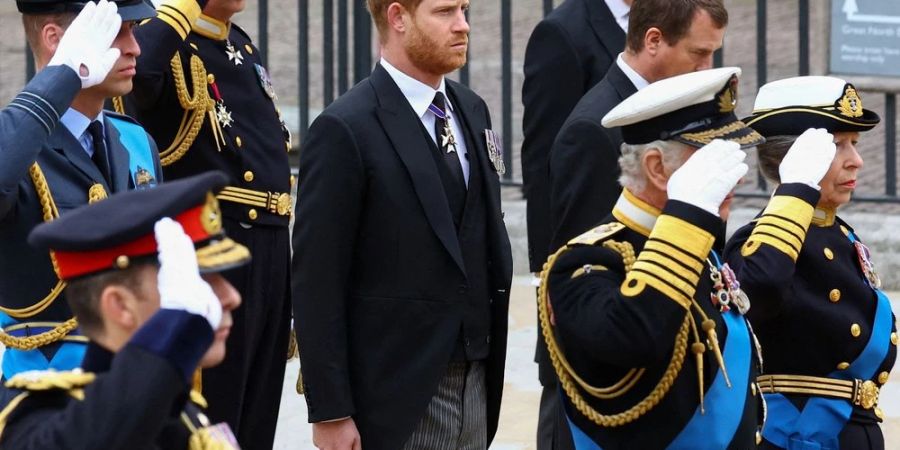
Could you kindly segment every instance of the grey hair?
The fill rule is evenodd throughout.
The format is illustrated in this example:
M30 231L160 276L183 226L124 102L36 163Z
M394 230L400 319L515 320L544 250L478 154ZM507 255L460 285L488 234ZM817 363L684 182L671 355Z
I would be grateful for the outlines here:
M657 140L650 143L633 145L623 143L621 147L621 155L618 160L621 172L619 183L625 188L634 193L642 192L646 188L647 178L642 168L642 160L647 151L655 148L661 152L663 167L670 174L684 163L688 156L687 150L693 148L680 142L668 140Z

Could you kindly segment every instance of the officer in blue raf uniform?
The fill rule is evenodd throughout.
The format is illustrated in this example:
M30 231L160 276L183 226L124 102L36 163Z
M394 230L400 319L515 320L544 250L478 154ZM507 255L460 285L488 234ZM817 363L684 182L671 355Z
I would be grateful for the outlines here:
M765 210L750 223L739 229L728 243L726 257L736 271L740 282L755 304L749 315L765 352L765 370L758 383L767 400L769 416L761 448L814 449L884 449L884 440L879 424L884 417L878 405L879 391L887 381L896 358L897 335L890 303L882 290L870 253L852 227L835 214L838 207L850 202L863 162L855 147L861 134L878 125L879 115L865 108L855 87L838 77L793 77L763 85L758 94L752 115L744 121L768 139L758 150L761 172L777 186Z
M173 449L236 449L236 441L225 423L212 425L202 411L205 400L190 388L195 368L214 366L225 357L225 341L232 324L231 312L240 305L240 296L219 272L243 265L251 258L248 249L225 236L215 193L227 183L224 174L213 172L161 185L153 190L139 190L116 194L103 202L79 208L52 222L38 226L28 238L30 244L55 253L61 278L70 283L67 299L90 343L80 369L69 371L27 371L14 376L5 384L15 396L0 413L0 447L7 449L102 449L158 448Z
M243 447L270 448L274 439L283 382L291 320L288 268L290 261L289 225L291 212L291 178L288 157L292 141L275 102L276 94L260 53L247 34L230 19L245 6L242 0L156 0L158 16L142 24L135 32L143 51L138 63L134 89L127 103L160 145L160 154L166 177L169 181L216 168L229 176L229 185L219 193L225 226L232 238L250 248L255 257L249 265L226 275L244 297L244 307L235 315L236 325L230 340L232 350L223 364L202 374L203 390L210 402L210 415L232 425Z
M39 223L51 221L81 205L100 200L112 193L154 186L162 177L155 143L132 118L102 110L104 99L130 91L136 55L140 53L131 31L135 22L153 15L154 11L140 0L121 0L92 2L61 0L18 0L16 4L22 13L28 40L34 54L39 73L0 115L0 258L0 340L7 348L2 360L2 374L7 378L22 371L51 368L70 369L78 366L84 353L86 339L80 333L64 298L66 283L57 277L57 263L49 253L28 247L24 238Z
M756 447L762 422L761 396L753 382L760 369L759 349L744 315L750 305L719 255L733 189L747 170L742 148L756 145L764 140L734 116L738 68L721 68L683 75L654 83L625 100L602 119L605 127L621 127L625 143L619 160L624 190L611 213L600 225L573 239L550 257L542 273L539 315L551 359L559 379L568 422L576 449L746 449Z

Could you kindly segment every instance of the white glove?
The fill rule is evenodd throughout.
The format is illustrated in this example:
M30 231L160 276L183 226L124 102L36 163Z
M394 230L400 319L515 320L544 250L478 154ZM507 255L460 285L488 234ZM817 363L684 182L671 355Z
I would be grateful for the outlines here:
M185 233L181 225L169 218L163 218L156 222L154 228L158 249L158 257L160 264L158 276L158 288L160 295L162 308L185 311L202 316L207 319L213 330L217 329L222 317L221 303L209 284L202 279L199 272L195 250L192 241Z
M828 171L836 153L836 147L833 136L824 129L811 129L807 130L796 139L783 159L779 166L779 174L781 183L802 183L818 190L820 189L819 183Z
M743 161L747 155L737 143L717 139L698 150L678 169L671 176L667 185L668 198L681 201L698 207L708 212L718 216L720 205L748 170L748 166Z
M121 27L121 18L118 14L115 3L105 0L101 0L97 3L88 1L82 10L67 29L60 41L53 56L49 62L48 66L63 65L72 68L81 79L82 88L87 88L101 83L113 67L120 54L120 50L111 46Z

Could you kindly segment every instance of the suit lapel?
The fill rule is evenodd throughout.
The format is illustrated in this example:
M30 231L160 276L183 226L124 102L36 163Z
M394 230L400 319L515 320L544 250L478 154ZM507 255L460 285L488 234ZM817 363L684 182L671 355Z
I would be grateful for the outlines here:
M419 127L419 119L387 72L378 64L369 78L381 105L376 109L376 114L382 126L410 175L417 196L424 210L426 217L437 236L464 274L465 268L459 243L446 195L440 182L440 178L433 159L428 153L427 143Z
M120 192L125 191L129 188L130 174L130 157L128 152L119 140L119 132L107 117L104 124L106 132L107 149L110 163L113 192Z
M619 96L620 102L637 92L637 89L631 81L618 65L617 63L613 63L607 73L606 77L613 88L615 89Z
M50 147L59 153L63 154L75 168L94 183L99 183L103 185L107 192L111 192L104 178L85 150L80 143L65 126L59 125L51 135L49 142Z
M597 0L584 0L585 6L588 11L589 20L592 28L597 38L606 49L609 54L614 57L624 50L625 46L625 33L618 24L609 9L604 2Z

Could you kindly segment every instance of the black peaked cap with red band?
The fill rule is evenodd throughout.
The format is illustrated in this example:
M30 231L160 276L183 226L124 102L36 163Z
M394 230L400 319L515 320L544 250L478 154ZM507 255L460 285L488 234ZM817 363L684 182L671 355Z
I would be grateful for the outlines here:
M222 224L222 216L215 193L227 184L227 177L222 172L214 171L162 184L152 189L137 190L118 193L98 202L75 209L50 222L39 225L29 234L28 241L32 246L49 250L55 255L60 278L68 280L110 270L128 268L132 261L157 256L157 245L154 233L154 224L163 217L169 217L179 222L194 243L201 272L217 272L241 265L250 260L249 250L225 236Z

